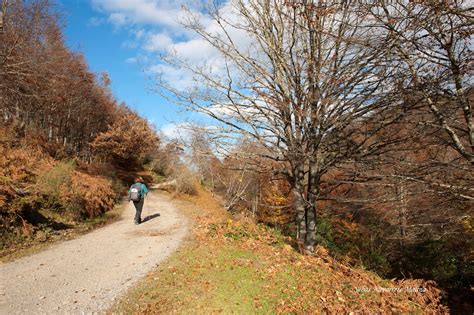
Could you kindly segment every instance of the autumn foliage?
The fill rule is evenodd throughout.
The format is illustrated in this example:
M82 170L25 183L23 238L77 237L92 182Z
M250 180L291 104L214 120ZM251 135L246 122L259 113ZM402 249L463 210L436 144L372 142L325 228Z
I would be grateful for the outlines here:
M116 104L107 87L110 82L106 74L98 76L90 72L82 54L70 51L65 45L57 13L49 0L23 1L7 1L3 21L3 30L0 34L0 92L2 96L0 102L3 123L15 126L18 136L42 138L42 144L50 154L58 157L75 156L85 159L90 159L91 155L89 143L112 122Z
M433 279L446 290L468 286L474 275L472 271L472 250L473 246L472 219L469 214L473 204L468 198L472 191L472 172L466 172L470 166L463 160L454 158L453 151L429 131L421 128L419 113L415 112L393 126L393 131L402 136L404 141L390 144L385 153L347 163L342 163L321 178L323 197L318 201L317 244L328 249L331 256L354 266L362 266L388 278L404 278L409 277ZM295 247L301 246L295 239L296 232L290 184L277 174L282 165L262 158L245 159L238 147L222 160L217 161L203 174L208 187L223 198L225 207L234 215L250 217L256 222L275 227L293 239ZM244 152L255 152L260 149L255 145ZM379 132L378 137L382 138L387 136Z
M108 161L126 166L133 166L142 163L147 154L153 151L158 146L158 138L147 122L135 113L124 107L119 110L114 121L106 131L99 134L92 143L92 148L97 155Z
M0 128L1 153L3 157L0 161L0 223L3 228L0 236L2 250L27 238L35 237L36 232L44 228L57 226L56 222L60 216L60 222L69 224L98 216L110 210L114 207L116 193L114 191L109 180L101 176L88 174L75 170L75 161L58 161L52 158L35 144L31 145L25 141L13 138L5 128Z
M256 224L248 215L236 220L219 205L209 192L200 190L198 196L184 197L185 201L180 201L180 209L193 218L192 240L178 252L172 255L168 261L150 274L140 285L131 289L126 297L111 310L115 313L153 314L158 313L194 313L211 314L215 313L258 314L307 314L372 313L376 311L382 313L422 313L445 314L449 312L441 302L442 294L433 281L415 280L384 280L372 272L352 267L333 258L323 246L318 245L314 256L302 255L288 244L289 238L263 224Z
M0 111L2 126L0 130L0 212L2 248L35 236L35 231L63 228L88 219L95 218L111 210L134 174L141 172L148 156L156 147L158 139L154 130L147 121L123 104L119 105L108 88L111 82L106 73L94 73L89 70L83 55L68 48L63 39L61 17L52 1L44 0L25 1L14 0L1 3L2 23L0 33Z
M81 217L92 218L111 210L114 205L115 194L108 180L99 176L93 176L76 171L72 174L71 183L71 193L65 193L64 199L72 208L77 207L80 213L78 213Z

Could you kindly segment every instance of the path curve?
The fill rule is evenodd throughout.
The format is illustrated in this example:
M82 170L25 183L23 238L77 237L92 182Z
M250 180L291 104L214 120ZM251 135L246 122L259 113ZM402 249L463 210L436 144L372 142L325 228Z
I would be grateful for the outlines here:
M0 314L39 314L43 313L74 314L103 312L135 282L163 260L177 248L187 233L188 225L186 218L174 206L169 196L153 190L145 201L142 218L152 215L151 219L137 226L133 224L134 207L132 203L127 204L121 220L75 239L55 245L44 251L0 266Z

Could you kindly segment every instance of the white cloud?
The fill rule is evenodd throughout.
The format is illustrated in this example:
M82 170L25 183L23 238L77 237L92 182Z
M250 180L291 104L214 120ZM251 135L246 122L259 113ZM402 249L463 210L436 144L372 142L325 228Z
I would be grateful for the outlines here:
M141 49L136 55L146 55L151 56L156 53L165 53L170 52L194 67L201 67L214 76L225 75L225 61L222 55L206 41L186 29L181 23L188 13L182 9L182 5L189 5L190 0L91 0L95 8L108 15L108 21L118 27L127 27L130 39L123 42L124 47ZM155 58L155 63L144 64L148 72L161 74L163 79L179 89L183 89L193 86L193 78L189 71L162 64ZM200 13L198 6L205 2L195 1L196 5L189 7L190 11L199 18L206 31L222 37L226 36L217 22L213 22L209 17ZM239 48L251 46L252 41L248 34L238 29L228 27L226 30L234 42ZM229 1L221 7L221 12L226 19L236 23L239 18ZM137 56L136 60L143 60Z
M121 13L113 13L109 15L108 21L113 24L117 26L122 26L126 24L128 24L128 20L127 16Z
M129 32L137 39L141 39L146 33L147 32L143 29L133 29Z
M173 41L167 34L163 33L159 33L157 34L149 34L145 44L143 47L144 49L152 52L163 51L167 51L169 48L173 43Z
M164 141L178 140L184 142L186 142L190 140L191 134L191 124L186 122L182 122L184 123L171 123L163 126L160 130L160 131L163 135L165 137Z
M153 73L161 77L165 80L174 88L181 90L187 89L193 87L194 83L193 78L191 73L185 69L181 69L173 67L168 65L161 64L157 64L150 67L149 72Z
M184 61L193 68L199 68L218 80L219 77L225 79L226 73L226 64L224 56L220 52L204 39L196 34L190 37L175 42L169 46L169 51L175 54L180 60ZM225 23L226 27L225 32L216 21L212 21L209 17L203 17L200 21L204 28L205 32L211 34L216 38L226 39L227 35L232 39L232 43L241 51L246 51L255 50L256 45L252 37L246 32L241 29L229 26L232 25L238 25L240 17L235 10L230 1L222 7L220 12L224 20L230 21L230 24ZM165 75L171 74L170 82L173 82L173 86L180 86L175 73L179 70L172 71L171 69L161 67L168 70L164 72L164 79L169 78ZM183 76L184 82L183 86L190 86L191 78ZM249 55L257 56L250 53ZM195 83L200 84L200 82Z
M256 120L262 122L268 121L268 117L272 117L272 112L268 110L268 104L261 100L255 99L252 104L249 100L241 100L240 104L237 105L233 104L215 104L206 108L217 117L225 119L225 120L234 119L243 120L241 119L250 120ZM253 103L259 106L252 106Z
M187 1L170 1L148 0L92 0L93 5L99 10L109 13L109 21L116 22L121 26L125 22L140 24L145 24L158 25L177 29L181 28L180 21L183 17L184 11L180 8ZM126 20L122 18L126 16Z
M198 38L197 38L186 41L178 42L174 44L169 48L172 50L181 58L188 61L201 62L207 60L214 59L218 57L218 52L208 43L202 39Z

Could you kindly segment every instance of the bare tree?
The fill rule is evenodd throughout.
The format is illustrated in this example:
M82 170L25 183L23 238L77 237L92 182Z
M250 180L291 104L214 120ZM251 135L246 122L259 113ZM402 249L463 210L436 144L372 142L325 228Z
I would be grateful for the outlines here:
M192 125L194 126L190 126L190 137L188 145L190 150L189 155L190 160L191 164L195 169L199 175L201 183L207 183L212 190L214 188L215 176L213 166L214 163L217 158L215 156L212 149L211 142L206 132L206 128L202 126L196 126Z
M412 139L399 148L399 152L406 151L404 155L397 153L393 156L386 156L387 164L393 164L384 170L368 171L365 176L371 174L381 179L390 181L399 187L399 201L397 206L406 216L408 210L409 222L400 225L400 242L404 238L412 242L427 238L435 239L460 237L464 219L472 217L471 211L474 198L472 166L474 162L474 124L472 108L473 85L472 72L472 38L473 28L472 1L462 1L417 2L398 0L365 7L367 14L373 18L374 27L380 30L379 37L385 37L388 45L386 64L392 70L393 76L389 79L397 88L400 96L411 110L403 122L405 131Z
M383 85L388 70L381 61L387 46L383 39L379 41L374 28L356 3L336 1L299 1L291 2L278 0L250 1L236 0L223 7L207 7L212 23L206 26L201 24L197 16L190 14L186 26L196 33L206 45L210 45L219 56L219 63L194 65L181 58L178 54L171 52L163 59L169 65L188 70L196 84L190 89L181 89L169 84L163 77L159 78L159 86L176 102L192 110L207 114L219 122L221 135L230 146L239 138L246 137L255 141L264 149L254 154L279 162L284 167L274 171L285 175L292 188L293 206L296 211L297 237L310 252L314 247L316 235L316 207L320 198L325 194L324 175L333 167L361 155L375 154L388 144L376 142L375 133L397 120L404 111L392 111L390 107L398 105L388 97L392 85Z
M402 93L413 93L421 105L431 113L431 117L423 122L426 128L434 128L445 135L440 137L462 157L470 163L474 165L474 122L472 106L472 99L469 95L473 83L472 72L472 61L473 7L471 1L412 1L399 0L371 6L367 10L375 20L374 26L378 26L382 30L380 35L386 36L391 48L388 57L388 63L395 68L396 76Z

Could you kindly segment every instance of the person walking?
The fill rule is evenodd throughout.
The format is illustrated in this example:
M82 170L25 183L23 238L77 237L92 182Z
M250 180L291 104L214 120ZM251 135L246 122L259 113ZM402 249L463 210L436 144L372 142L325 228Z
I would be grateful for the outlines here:
M135 224L137 225L141 223L141 213L143 208L145 196L147 195L148 191L147 187L146 186L143 182L143 178L139 177L136 177L128 192L128 199L129 201L133 201L136 211L134 219Z

